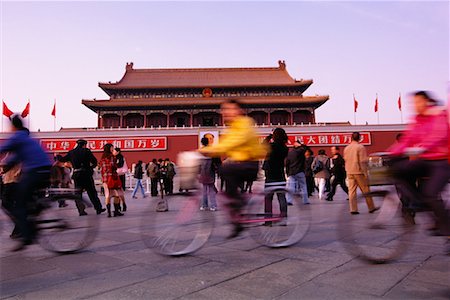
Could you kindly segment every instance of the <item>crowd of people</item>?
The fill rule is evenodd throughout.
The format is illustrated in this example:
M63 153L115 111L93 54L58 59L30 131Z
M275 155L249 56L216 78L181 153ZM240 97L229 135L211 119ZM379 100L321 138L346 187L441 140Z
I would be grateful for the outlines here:
M200 210L218 210L216 195L219 191L216 187L216 179L221 178L220 191L224 188L229 200L226 205L234 229L230 237L236 236L243 230L238 220L246 199L242 194L246 192L252 193L252 186L257 177L261 161L265 177L265 186L276 186L285 187L301 197L304 205L310 204L316 191L318 200L334 201L338 184L348 196L350 214L359 214L356 198L358 187L365 195L369 214L378 210L368 192L367 163L368 159L365 147L360 143L361 137L357 131L352 134L351 143L342 150L337 146L331 147L329 156L325 149L319 149L315 157L313 150L299 141L295 141L292 149L288 149L288 136L283 128L276 128L261 144L251 118L245 115L238 101L230 99L221 105L222 118L227 127L219 143L212 143L211 139L203 137L199 152L209 158L204 160L198 174L200 182L203 186ZM110 144L105 145L99 162L92 153L84 139L78 140L76 147L63 156L56 155L52 164L37 141L31 138L20 117L16 115L11 118L13 134L0 148L0 153L8 153L4 159L2 206L16 225L10 237L20 237L22 242L18 250L33 242L35 231L27 216L27 204L33 202L32 192L40 187L67 188L74 187L86 191L98 215L106 211L108 217L121 217L128 210L125 195L125 174L129 172L127 162L120 149ZM409 146L420 150L413 155L413 159L401 159L393 166L396 176L411 188L418 189L417 182L422 176L434 179L425 181L422 188L425 200L435 213L437 228L445 235L450 234L449 213L442 201L436 195L445 187L450 177L449 164L447 112L436 105L435 101L425 92L419 92L413 95L417 115L416 120L394 146L389 150L393 156L404 156ZM138 191L146 198L142 182L145 173L150 180L150 195L155 198L159 193L174 194L175 163L168 159L153 159L145 165L140 159L134 167L133 174L136 183L131 198L136 198ZM276 193L282 217L288 218L288 206L295 205L291 196L285 197L285 193ZM93 175L96 168L100 169L105 208L99 198L94 182ZM264 202L266 213L271 213L274 193L267 193ZM87 215L83 203L79 201L75 203L80 216ZM58 205L64 208L67 204L62 201Z

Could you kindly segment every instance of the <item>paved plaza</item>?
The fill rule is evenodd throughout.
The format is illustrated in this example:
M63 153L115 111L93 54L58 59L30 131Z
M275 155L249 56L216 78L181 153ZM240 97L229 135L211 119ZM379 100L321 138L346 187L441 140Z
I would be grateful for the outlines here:
M237 239L225 240L230 228L224 224L223 211L216 212L219 221L208 243L195 254L182 257L167 257L152 253L141 240L139 228L143 212L150 210L151 198L135 199L127 192L129 210L123 218L108 218L104 215L100 216L100 231L96 240L88 249L74 255L58 255L47 251L35 244L20 253L9 252L15 243L9 239L7 230L3 230L1 237L1 299L220 299L446 299L450 298L450 257L444 255L444 238L427 236L422 229L417 234L405 256L393 263L382 265L372 265L362 262L345 251L337 238L336 225L342 206L347 204L345 195L340 191L333 202L319 201L316 196L311 199L312 223L308 234L297 246L281 249L271 249L257 244L245 233ZM366 206L361 206L360 211L365 213ZM147 213L145 217L152 218L152 214Z

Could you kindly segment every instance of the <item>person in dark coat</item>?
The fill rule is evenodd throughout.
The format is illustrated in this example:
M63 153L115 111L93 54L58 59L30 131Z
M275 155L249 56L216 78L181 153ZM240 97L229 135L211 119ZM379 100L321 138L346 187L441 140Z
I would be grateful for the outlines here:
M308 197L311 197L313 192L314 192L315 186L314 179L314 175L312 169L312 164L314 160L314 156L312 150L308 148L307 148L305 152L305 174L308 192Z
M287 140L287 136L283 128L276 128L273 133L273 136L268 136L264 141L274 140L270 144L270 151L266 157L263 167L265 174L265 184L267 188L275 185L285 188L286 187L285 166L285 160L288 154L288 147L286 146ZM280 212L282 217L287 217L287 201L284 193L277 193L277 196L280 207ZM265 197L265 213L269 214L272 213L272 202L274 193L267 193ZM286 225L284 221L281 225Z
M69 151L67 155L61 158L61 162L71 162L74 169L72 177L75 184L75 188L86 190L90 200L98 215L107 210L102 207L101 203L98 197L93 178L93 170L97 165L97 160L90 150L86 147L88 141L81 139L77 141L77 146L73 149ZM86 214L84 205L77 203L77 207L80 215Z
M307 184L305 174L305 147L301 145L299 141L294 142L294 148L289 152L286 161L286 173L288 177L287 187L294 193L292 194L297 194L301 195L304 204L309 204ZM291 194L287 194L287 199L288 205L293 205L293 198Z
M145 198L145 192L142 184L143 174L144 173L143 170L142 162L143 161L139 160L135 167L134 173L134 177L136 180L136 184L134 190L132 194L132 198L137 199L136 194L139 188L140 188L142 195L143 198Z
M348 196L348 188L345 181L346 177L345 162L342 156L341 156L339 147L333 146L331 149L331 153L332 155L330 159L330 172L332 176L331 185L331 189L326 199L328 201L333 201L333 198L336 192L337 185L340 185L344 191Z

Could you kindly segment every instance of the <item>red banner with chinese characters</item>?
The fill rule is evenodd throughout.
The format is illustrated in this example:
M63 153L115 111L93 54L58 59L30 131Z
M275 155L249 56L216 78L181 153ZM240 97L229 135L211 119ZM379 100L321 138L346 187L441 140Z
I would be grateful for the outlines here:
M94 152L98 152L103 151L103 146L108 143L111 143L115 147L121 148L122 151L133 151L156 150L167 150L167 137L133 137L131 138L121 138L117 139L105 138L92 138L86 139L87 143L87 148ZM75 148L77 139L41 139L41 144L44 149L49 152L67 152L72 149Z
M288 133L288 146L292 146L297 139L300 143L305 144L308 146L337 146L348 145L351 141L351 137L352 133L315 133L311 134L297 133ZM360 132L361 138L360 144L365 145L372 145L371 134L368 132Z
M295 140L299 140L300 142L309 146L333 146L346 145L351 142L351 137L352 133L325 133L303 134L293 134L289 133L288 136L289 140L289 144L294 144ZM361 138L360 143L363 145L372 145L371 134L368 132L360 132Z

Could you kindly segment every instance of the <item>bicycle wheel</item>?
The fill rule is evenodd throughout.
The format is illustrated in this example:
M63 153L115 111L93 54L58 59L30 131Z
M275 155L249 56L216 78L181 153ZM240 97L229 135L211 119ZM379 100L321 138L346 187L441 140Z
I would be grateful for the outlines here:
M83 249L90 245L94 240L98 231L98 218L95 211L90 203L85 200L78 195L72 194L53 196L39 200L44 204L45 208L39 215L36 221L39 233L39 243L43 248L56 253L72 253ZM85 210L87 215L80 216L77 209L75 199L77 199L86 206Z
M265 194L254 194L248 205L247 214L244 215L243 222L248 226L251 237L257 242L263 245L276 248L281 247L287 247L297 243L306 236L310 226L310 207L301 203L299 197L292 195L294 201L293 206L288 206L288 218L282 218L280 214L280 206L275 199L279 194L286 196L292 192L284 188L279 188L274 190L274 199L272 204L273 210L271 214L265 212L264 204Z
M141 231L142 239L146 246L156 252L164 255L177 256L185 255L196 251L202 247L207 241L213 229L213 217L211 212L207 211L200 211L200 195L194 194L186 194L188 195L166 197L170 203L170 209L166 212L155 212L153 205L149 214L143 214L141 222ZM156 203L160 200L155 200Z
M376 207L380 207L379 210L373 213L363 213L356 215L351 215L347 204L341 212L341 218L338 224L338 235L345 249L351 254L363 260L373 263L385 263L394 260L402 255L406 250L405 241L409 240L413 227L413 218L409 215L407 211L402 211L402 206L397 194L394 190L385 190L371 191L367 196L371 196ZM363 195L357 199L359 208L365 207L365 196Z

